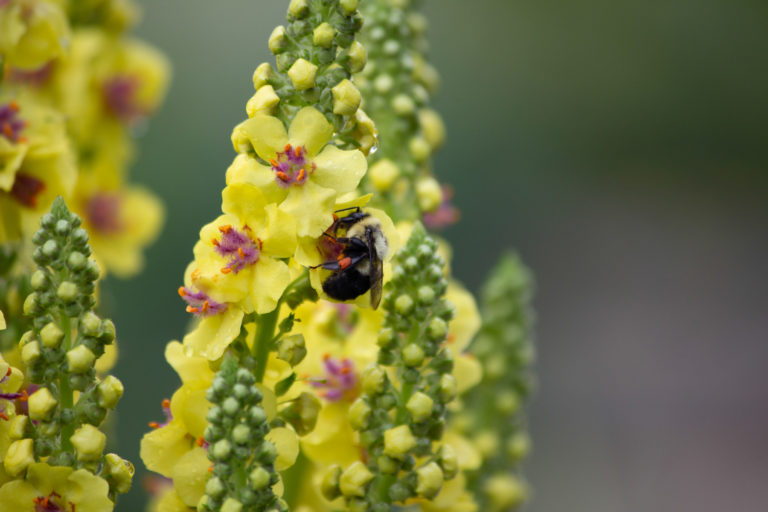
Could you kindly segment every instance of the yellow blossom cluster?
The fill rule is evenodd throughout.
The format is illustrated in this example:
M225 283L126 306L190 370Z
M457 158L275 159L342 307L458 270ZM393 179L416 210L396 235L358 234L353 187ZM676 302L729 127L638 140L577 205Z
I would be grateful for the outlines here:
M164 95L169 75L167 60L156 50L126 33L137 15L137 6L126 0L106 0L83 2L63 2L52 0L2 0L0 4L0 224L0 243L26 242L38 226L41 215L49 209L54 198L60 194L81 218L90 235L95 258L102 268L123 277L134 274L142 267L142 249L155 238L162 222L163 210L160 201L144 188L127 183L127 170L134 153L132 137L136 127L155 111Z

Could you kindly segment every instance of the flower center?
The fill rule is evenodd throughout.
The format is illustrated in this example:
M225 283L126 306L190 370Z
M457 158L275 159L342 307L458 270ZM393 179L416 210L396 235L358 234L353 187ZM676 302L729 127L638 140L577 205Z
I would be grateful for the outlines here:
M4 104L0 104L0 134L5 137L10 141L14 143L19 142L25 142L25 138L20 135L21 131L26 127L26 122L19 117L18 113L20 109L18 104L14 99L8 103Z
M123 226L120 217L120 212L122 203L122 199L120 195L115 193L102 192L94 195L86 203L85 210L88 220L95 230L100 232L113 234L122 230Z
M323 362L325 373L324 377L308 379L313 387L322 389L317 393L327 401L335 402L345 398L351 402L355 399L358 393L358 377L352 360L345 358L340 360L332 357L327 354L323 357Z
M180 287L178 293L187 303L186 311L197 316L209 316L218 314L228 309L226 304L217 302L213 300L204 292L193 292L190 288L184 287Z
M221 272L227 274L234 271L235 275L249 265L255 264L259 259L262 247L262 242L257 237L255 240L250 236L251 230L247 225L240 230L235 229L228 225L218 227L221 234L219 239L214 238L212 242L217 253L228 260L227 265L221 269Z
M52 74L55 61L50 61L37 69L27 70L16 68L10 68L8 72L8 78L10 82L28 85L34 87L39 87L45 84Z
M284 188L288 188L292 185L302 185L311 173L315 171L316 165L308 160L306 157L307 152L305 146L298 146L294 147L290 144L286 144L283 152L278 152L276 158L271 160L272 170L275 171L277 183Z
M135 76L123 75L115 75L104 82L102 86L103 99L107 109L120 120L127 123L132 123L136 121L145 114L143 107L139 104L137 91L140 85L139 79Z
M149 423L149 427L154 429L161 428L166 426L173 420L173 416L170 407L171 404L169 399L164 399L162 402L162 407L163 413L165 417L165 421L161 423L153 421Z
M57 501L62 504L61 495L53 491L47 496L39 496L33 499L35 507L34 512L75 512L75 504L69 501L67 507L56 503Z
M36 208L39 194L43 192L45 188L44 182L38 179L23 173L16 173L15 180L9 194L16 199L21 204L30 208Z

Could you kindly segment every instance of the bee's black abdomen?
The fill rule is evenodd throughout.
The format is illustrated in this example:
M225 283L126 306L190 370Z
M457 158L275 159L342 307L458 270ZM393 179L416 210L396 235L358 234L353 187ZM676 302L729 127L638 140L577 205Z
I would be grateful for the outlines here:
M356 268L352 267L343 270L330 276L323 281L323 291L330 297L337 300L344 301L354 299L369 290L370 286L370 277L361 273Z

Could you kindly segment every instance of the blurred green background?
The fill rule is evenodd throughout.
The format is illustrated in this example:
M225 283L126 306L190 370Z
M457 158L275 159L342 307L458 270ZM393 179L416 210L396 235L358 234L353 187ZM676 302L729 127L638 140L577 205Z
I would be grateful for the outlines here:
M475 290L502 248L515 247L536 272L540 387L531 411L535 451L526 469L536 493L528 510L584 512L763 511L768 503L768 388L764 379L768 344L768 171L768 4L763 0L583 1L433 0L426 2L431 25L432 59L444 78L436 104L448 124L448 143L435 162L439 178L454 185L463 220L446 234L455 247L454 273ZM160 401L175 389L178 380L162 358L166 341L183 337L187 315L176 293L200 227L218 214L225 170L234 156L229 140L231 128L245 116L244 105L252 93L251 72L269 56L265 45L272 28L283 21L287 1L144 0L145 19L138 33L168 53L175 76L165 105L143 134L133 176L163 197L169 214L163 236L148 252L146 272L129 282L110 280L105 287L105 305L116 321L122 352L116 371L127 387L118 418L119 452L137 463L134 490L117 507L123 512L143 510L144 496L138 446L149 421L161 418Z

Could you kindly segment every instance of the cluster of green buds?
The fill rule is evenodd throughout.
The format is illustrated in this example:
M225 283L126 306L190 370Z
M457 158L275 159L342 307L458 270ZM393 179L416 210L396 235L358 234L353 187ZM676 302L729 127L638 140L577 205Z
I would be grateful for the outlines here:
M336 135L336 144L341 147L358 147L366 154L375 144L375 129L372 122L359 108L362 98L361 93L351 80L353 74L359 72L365 67L367 58L365 49L355 38L363 23L356 0L292 0L288 10L288 26L278 26L269 37L269 48L276 57L277 71L268 62L261 65L254 71L253 80L257 92L248 103L247 109L250 116L257 112L269 113L288 123L304 106L311 105L325 115L333 125Z
M526 501L529 493L520 473L520 464L530 451L530 440L527 433L523 405L531 393L533 382L531 367L534 357L531 304L532 280L529 272L516 255L506 254L489 276L482 292L482 328L470 350L482 363L484 370L483 382L465 397L466 408L459 422L466 434L472 437L483 458L483 465L470 479L482 510L505 512L514 510Z
M356 462L344 470L338 467L332 468L326 477L322 490L328 499L344 496L350 511L372 510L376 512L390 510L393 504L401 504L412 497L435 498L444 482L457 474L456 455L450 448L435 450L433 445L441 440L445 424L446 407L456 396L456 381L452 374L453 358L449 349L443 345L448 331L448 323L454 316L454 306L444 298L447 282L443 274L443 260L437 253L437 243L429 237L423 227L417 223L406 245L396 256L392 280L388 285L383 304L386 311L384 325L379 337L380 350L377 364L367 368L361 375L362 394L351 407L349 413L351 425L360 432L360 440L368 456L368 463Z
M396 220L421 218L422 214L436 212L443 202L443 193L439 184L432 175L430 160L432 155L443 143L445 136L444 126L439 115L429 107L430 94L435 92L438 84L437 72L425 61L426 43L425 32L427 24L426 19L418 10L420 0L378 0L366 2L363 7L366 25L361 39L369 50L369 64L360 75L360 87L366 100L364 106L369 115L374 119L379 130L380 149L372 158L372 164L365 183L370 190L378 193L377 202Z
M206 395L212 405L207 416L209 424L205 431L204 438L209 445L208 456L213 463L212 475L206 485L206 496L199 506L199 510L231 512L263 511L276 512L287 510L287 505L274 494L272 487L280 479L273 465L277 457L276 446L264 438L269 429L267 414L261 406L263 395L256 386L253 374L245 368L239 368L235 357L226 357Z
M20 477L32 463L43 461L50 466L67 466L88 471L108 482L110 499L114 501L116 494L129 491L134 467L115 454L104 454L106 435L99 430L109 411L115 408L123 392L123 384L114 376L98 377L95 368L98 360L115 340L115 326L110 320L100 318L93 312L95 284L100 271L90 256L87 233L81 226L80 218L69 211L62 198L56 198L50 212L42 216L41 227L33 236L35 247L33 258L38 267L29 280L33 291L24 302L24 313L32 318L32 328L22 336L19 345L21 359L25 366L28 382L23 392L28 408L28 415L19 414L13 418L11 430L14 440L5 458L5 468L11 475Z

